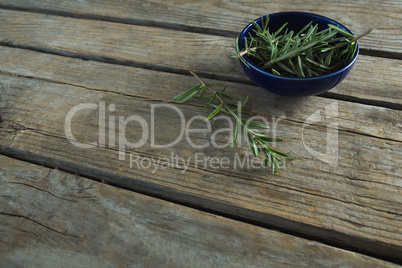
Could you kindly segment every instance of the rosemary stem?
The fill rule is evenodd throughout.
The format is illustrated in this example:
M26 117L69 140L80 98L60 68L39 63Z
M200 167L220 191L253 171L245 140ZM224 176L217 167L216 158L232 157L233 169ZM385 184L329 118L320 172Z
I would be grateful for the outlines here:
M241 121L240 121L235 113L229 108L228 108L226 104L218 94L215 93L217 92L210 87L196 74L192 71L189 72L201 83L205 85L211 92L215 94L218 99L228 111L233 117L235 117L238 122L243 125Z
M271 148L269 142L282 141L282 139L271 138L261 130L250 128L251 126L263 129L269 129L267 125L254 121L250 117L247 121L240 116L250 114L250 112L243 108L248 98L244 99L234 96L225 92L226 86L220 91L214 90L211 85L206 84L199 76L192 71L189 72L202 84L200 84L174 97L175 100L180 100L181 104L194 97L204 97L211 98L206 107L211 105L215 108L206 119L207 120L211 119L223 109L223 111L233 116L235 119L236 124L233 139L233 149L237 143L239 137L242 132L254 155L257 159L260 152L264 154L264 166L265 168L271 165L273 174L274 172L281 172L280 162L288 165L284 162L286 158L293 159L292 157L285 153L283 153ZM207 87L213 94L210 96L203 96ZM232 99L233 98L240 100L238 104L226 100L226 98ZM215 105L213 101L221 103L219 105Z
M372 32L373 29L372 29L368 30L368 31L353 38L350 42L353 43L357 41L363 37L367 35ZM332 49L339 48L340 48L347 45L348 44L340 44L342 45L337 45L333 47L332 48Z
M254 50L254 51L258 49L259 47L256 46L256 47L249 48L244 51L238 53L237 56L239 58L249 53L249 52Z
M374 30L372 29L368 30L368 31L357 36L352 40L352 42L356 42L357 41L363 37L369 34Z
M245 128L248 134L249 135L254 138L256 138L256 137L244 124L238 117L226 104L218 94L216 94L216 91L209 87L197 74L192 71L189 72L198 80L198 81L206 86L211 92L215 94L218 99L223 105L226 109L236 120L241 126ZM260 143L259 141L260 145L262 145L261 141Z

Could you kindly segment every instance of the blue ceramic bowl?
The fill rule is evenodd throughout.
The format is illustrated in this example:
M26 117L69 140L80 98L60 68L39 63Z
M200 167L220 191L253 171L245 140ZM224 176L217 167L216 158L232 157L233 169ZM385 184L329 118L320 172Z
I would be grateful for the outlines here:
M256 84L265 89L280 95L299 97L316 95L328 91L342 81L349 73L357 58L359 51L359 46L357 46L357 50L350 63L346 66L331 73L312 77L290 77L273 74L258 67L249 60L246 55L241 57L249 64L250 68L246 66L240 61L243 69L248 77ZM316 14L301 12L282 12L268 15L270 18L268 26L271 32L273 32L280 28L284 23L288 22L287 27L296 32L300 30L311 21L318 26L318 30L322 30L328 27L327 24L332 24L337 25L351 33L345 26L333 20ZM244 37L248 37L253 26L251 23L239 34L239 52L244 48ZM260 25L262 17L254 21Z

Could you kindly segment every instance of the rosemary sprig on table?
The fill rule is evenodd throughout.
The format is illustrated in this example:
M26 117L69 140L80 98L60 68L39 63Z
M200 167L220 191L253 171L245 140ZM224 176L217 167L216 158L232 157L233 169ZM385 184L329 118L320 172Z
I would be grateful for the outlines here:
M225 92L226 86L223 87L222 90L216 90L212 88L215 86L222 86L224 85L213 85L207 84L197 75L193 72L190 72L194 77L198 79L200 83L192 88L174 97L175 100L180 100L180 103L183 103L194 97L209 98L209 101L205 107L211 107L214 109L205 120L211 119L221 111L234 117L235 121L235 126L233 138L233 149L238 142L239 133L242 133L256 158L257 158L260 152L264 155L264 168L271 167L273 173L281 171L280 166L281 163L287 166L285 162L285 158L291 158L288 154L278 151L270 147L270 142L278 142L284 139L269 137L265 132L269 128L267 125L244 119L242 118L252 114L244 108L244 104L247 102L248 98L244 99L237 97ZM206 90L210 91L213 95L205 95ZM237 103L233 101L237 99Z
M236 40L236 56L249 68L249 64L241 57L245 55L254 63L259 67L278 75L302 77L308 77L320 75L334 71L348 64L352 59L356 51L358 39L370 33L371 30L359 36L355 36L341 28L335 25L329 24L327 29L318 31L318 26L314 25L310 22L297 32L286 28L287 23L283 24L277 31L271 33L268 26L269 20L269 16L264 16L261 21L261 26L253 21L253 33L244 38L244 48L240 51L238 50L239 44L238 37Z

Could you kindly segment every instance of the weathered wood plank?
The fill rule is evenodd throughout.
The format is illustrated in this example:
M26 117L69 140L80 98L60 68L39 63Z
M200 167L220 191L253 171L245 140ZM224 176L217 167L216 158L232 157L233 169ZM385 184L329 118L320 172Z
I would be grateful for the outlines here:
M143 69L95 62L40 53L27 50L4 47L0 47L0 55L4 61L0 67L0 72L18 76L29 77L102 91L119 93L161 102L173 102L174 96L198 83L196 78L180 75L156 72ZM387 109L340 101L338 101L338 115L331 119L344 131L350 131L392 140L402 141L401 126L398 122L402 111L394 111ZM249 97L253 105L252 111L271 117L286 118L303 122L311 115L319 109L327 106L334 102L333 100L314 97L310 98L288 98L269 93L257 87L228 83L231 91L238 96ZM401 98L395 98L400 90L398 78L389 76L387 81L381 82L385 88L390 88L393 94L383 99L391 101L391 97L402 105ZM350 83L344 83L344 90L353 89L357 86L362 85L358 89L370 88L370 83L376 80L370 74L368 83L362 80ZM325 127L326 122L317 122L314 124ZM373 92L379 90L371 86ZM369 71L362 66L363 71ZM393 76L398 73L392 73Z
M304 130L303 141L303 122L318 109L325 110L333 101L321 98L307 98L290 101L270 95L259 88L229 83L229 87L237 93L246 91L251 94L253 105L252 110L270 119L274 116L285 115L285 119L278 124L277 135L286 139L280 148L285 151L291 151L296 158L282 175L273 176L259 168L235 167L234 154L244 157L248 150L245 146L235 150L229 148L217 149L212 145L203 149L193 149L185 139L170 148L151 148L150 140L139 148L128 150L134 154L134 159L145 162L130 165L128 157L123 161L118 161L118 148L108 143L105 148L80 149L72 145L66 138L64 128L65 118L69 110L80 103L97 103L114 104L116 109L106 115L123 116L139 115L147 122L151 122L151 105L169 103L174 95L193 84L188 76L163 73L147 70L72 59L65 59L64 69L47 65L48 61L41 61L37 68L42 80L13 77L2 75L0 141L2 145L42 155L131 179L145 185L156 185L167 190L157 194L179 200L183 195L195 197L187 200L191 204L242 217L307 235L319 236L323 239L389 257L397 258L402 239L401 228L401 184L402 172L400 166L402 159L399 118L400 111L336 101L339 114ZM155 119L156 144L166 144L175 140L180 133L180 121L175 110L160 110ZM79 114L73 122L73 133L78 140L89 143L98 140L99 116L97 110L88 110ZM320 152L326 152L326 123L339 123L338 165L333 167L320 161L306 151L305 144ZM185 171L182 164L169 168L156 168L147 165L153 160L166 159L172 155L182 157L191 162ZM206 111L201 107L202 102L195 101L189 104L177 106L184 114L187 121L194 116L206 115ZM229 167L215 169L209 164L195 162L196 152L206 157L230 160ZM125 133L130 142L138 141L141 137L137 124L128 124ZM211 141L211 133L195 133L190 135L192 140L199 144ZM228 134L215 136L218 144L227 144ZM213 132L228 125L215 121L212 126ZM191 128L205 128L205 122L195 120ZM51 72L58 83L46 81ZM369 126L374 131L367 134ZM63 81L69 81L70 85L65 85Z
M234 40L229 38L148 27L107 22L76 19L25 12L19 12L4 10L0 10L0 41L50 49L54 49L76 53L80 53L123 60L134 61L141 64L187 69L191 70L215 72L223 75L243 73L237 61L229 57L233 51Z
M345 25L356 33L361 33L370 28L374 28L373 33L361 40L362 47L366 49L379 50L395 53L402 53L402 28L400 24L402 17L402 5L400 1L383 1L379 2L375 0L365 1L324 1L320 3L313 0L296 2L292 0L280 1L254 1L247 0L223 1L219 0L209 1L198 0L194 1L163 1L149 0L145 1L133 0L123 0L116 4L106 0L98 0L89 2L85 1L19 0L2 0L3 4L10 6L28 9L46 9L84 15L95 15L103 17L115 18L128 21L141 20L150 23L167 24L178 27L210 28L225 31L239 32L252 20L266 14L291 10L317 13L334 19Z
M315 266L326 267L398 267L390 263L355 253L342 250L325 245L221 217L96 182L78 176L0 156L0 253L0 267L62 267L66 266L83 267L93 266L100 267L204 267L219 266L242 267L286 267L290 266L309 267Z
M247 79L238 62L229 56L234 54L233 47L233 38L221 37L139 26L127 25L98 21L92 21L41 15L21 12L0 11L1 16L0 33L0 41L37 47L67 51L117 59L123 62L127 60L146 65L156 65L197 71L227 76L233 79ZM402 98L394 97L400 95L400 87L399 78L402 74L402 68L399 60L384 59L364 56L360 56L356 65L345 81L329 92L348 97L348 96L364 100L387 103L386 107L396 107L401 110ZM11 64L14 60L14 54L7 56L9 52L5 52L7 59L11 63L3 66L3 70L12 69Z
M401 90L402 64L400 60L384 59L360 55L348 77L337 86L329 91L329 93L334 93L348 97L353 97L364 100L383 102L390 104L396 104L395 106L387 105L402 110L402 97Z

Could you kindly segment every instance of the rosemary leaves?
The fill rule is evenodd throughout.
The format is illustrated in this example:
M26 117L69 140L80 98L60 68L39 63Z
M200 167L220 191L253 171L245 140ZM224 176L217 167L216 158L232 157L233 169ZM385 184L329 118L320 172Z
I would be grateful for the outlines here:
M207 84L197 75L193 72L190 73L201 82L192 88L174 97L174 99L182 103L187 101L194 97L208 98L209 100L206 106L214 109L205 120L211 119L219 113L223 112L234 117L235 122L235 126L233 138L233 149L238 142L239 134L241 132L250 147L254 157L258 157L260 153L264 155L264 165L266 168L270 167L273 173L282 171L280 170L281 164L287 166L285 159L291 158L288 154L272 149L269 142L277 142L282 141L282 139L269 137L266 133L268 126L255 121L244 119L251 113L243 107L248 98L244 99L234 96L226 92L226 86L220 85L211 85ZM223 86L221 90L212 89L216 86ZM206 95L205 96L206 90L210 91L212 94Z
M300 31L296 32L287 28L287 23L283 24L277 31L271 33L268 26L269 22L269 16L264 16L261 21L261 26L253 22L252 34L242 40L236 39L236 56L247 66L249 66L242 56L246 55L251 61L259 67L269 71L274 74L293 77L308 77L322 75L334 71L347 65L352 59L356 51L358 39L368 34L370 31L356 37L347 31L335 25L328 24L328 28L319 31L317 25L312 25L312 21L304 26ZM239 51L238 50L240 40L244 42L243 50Z

